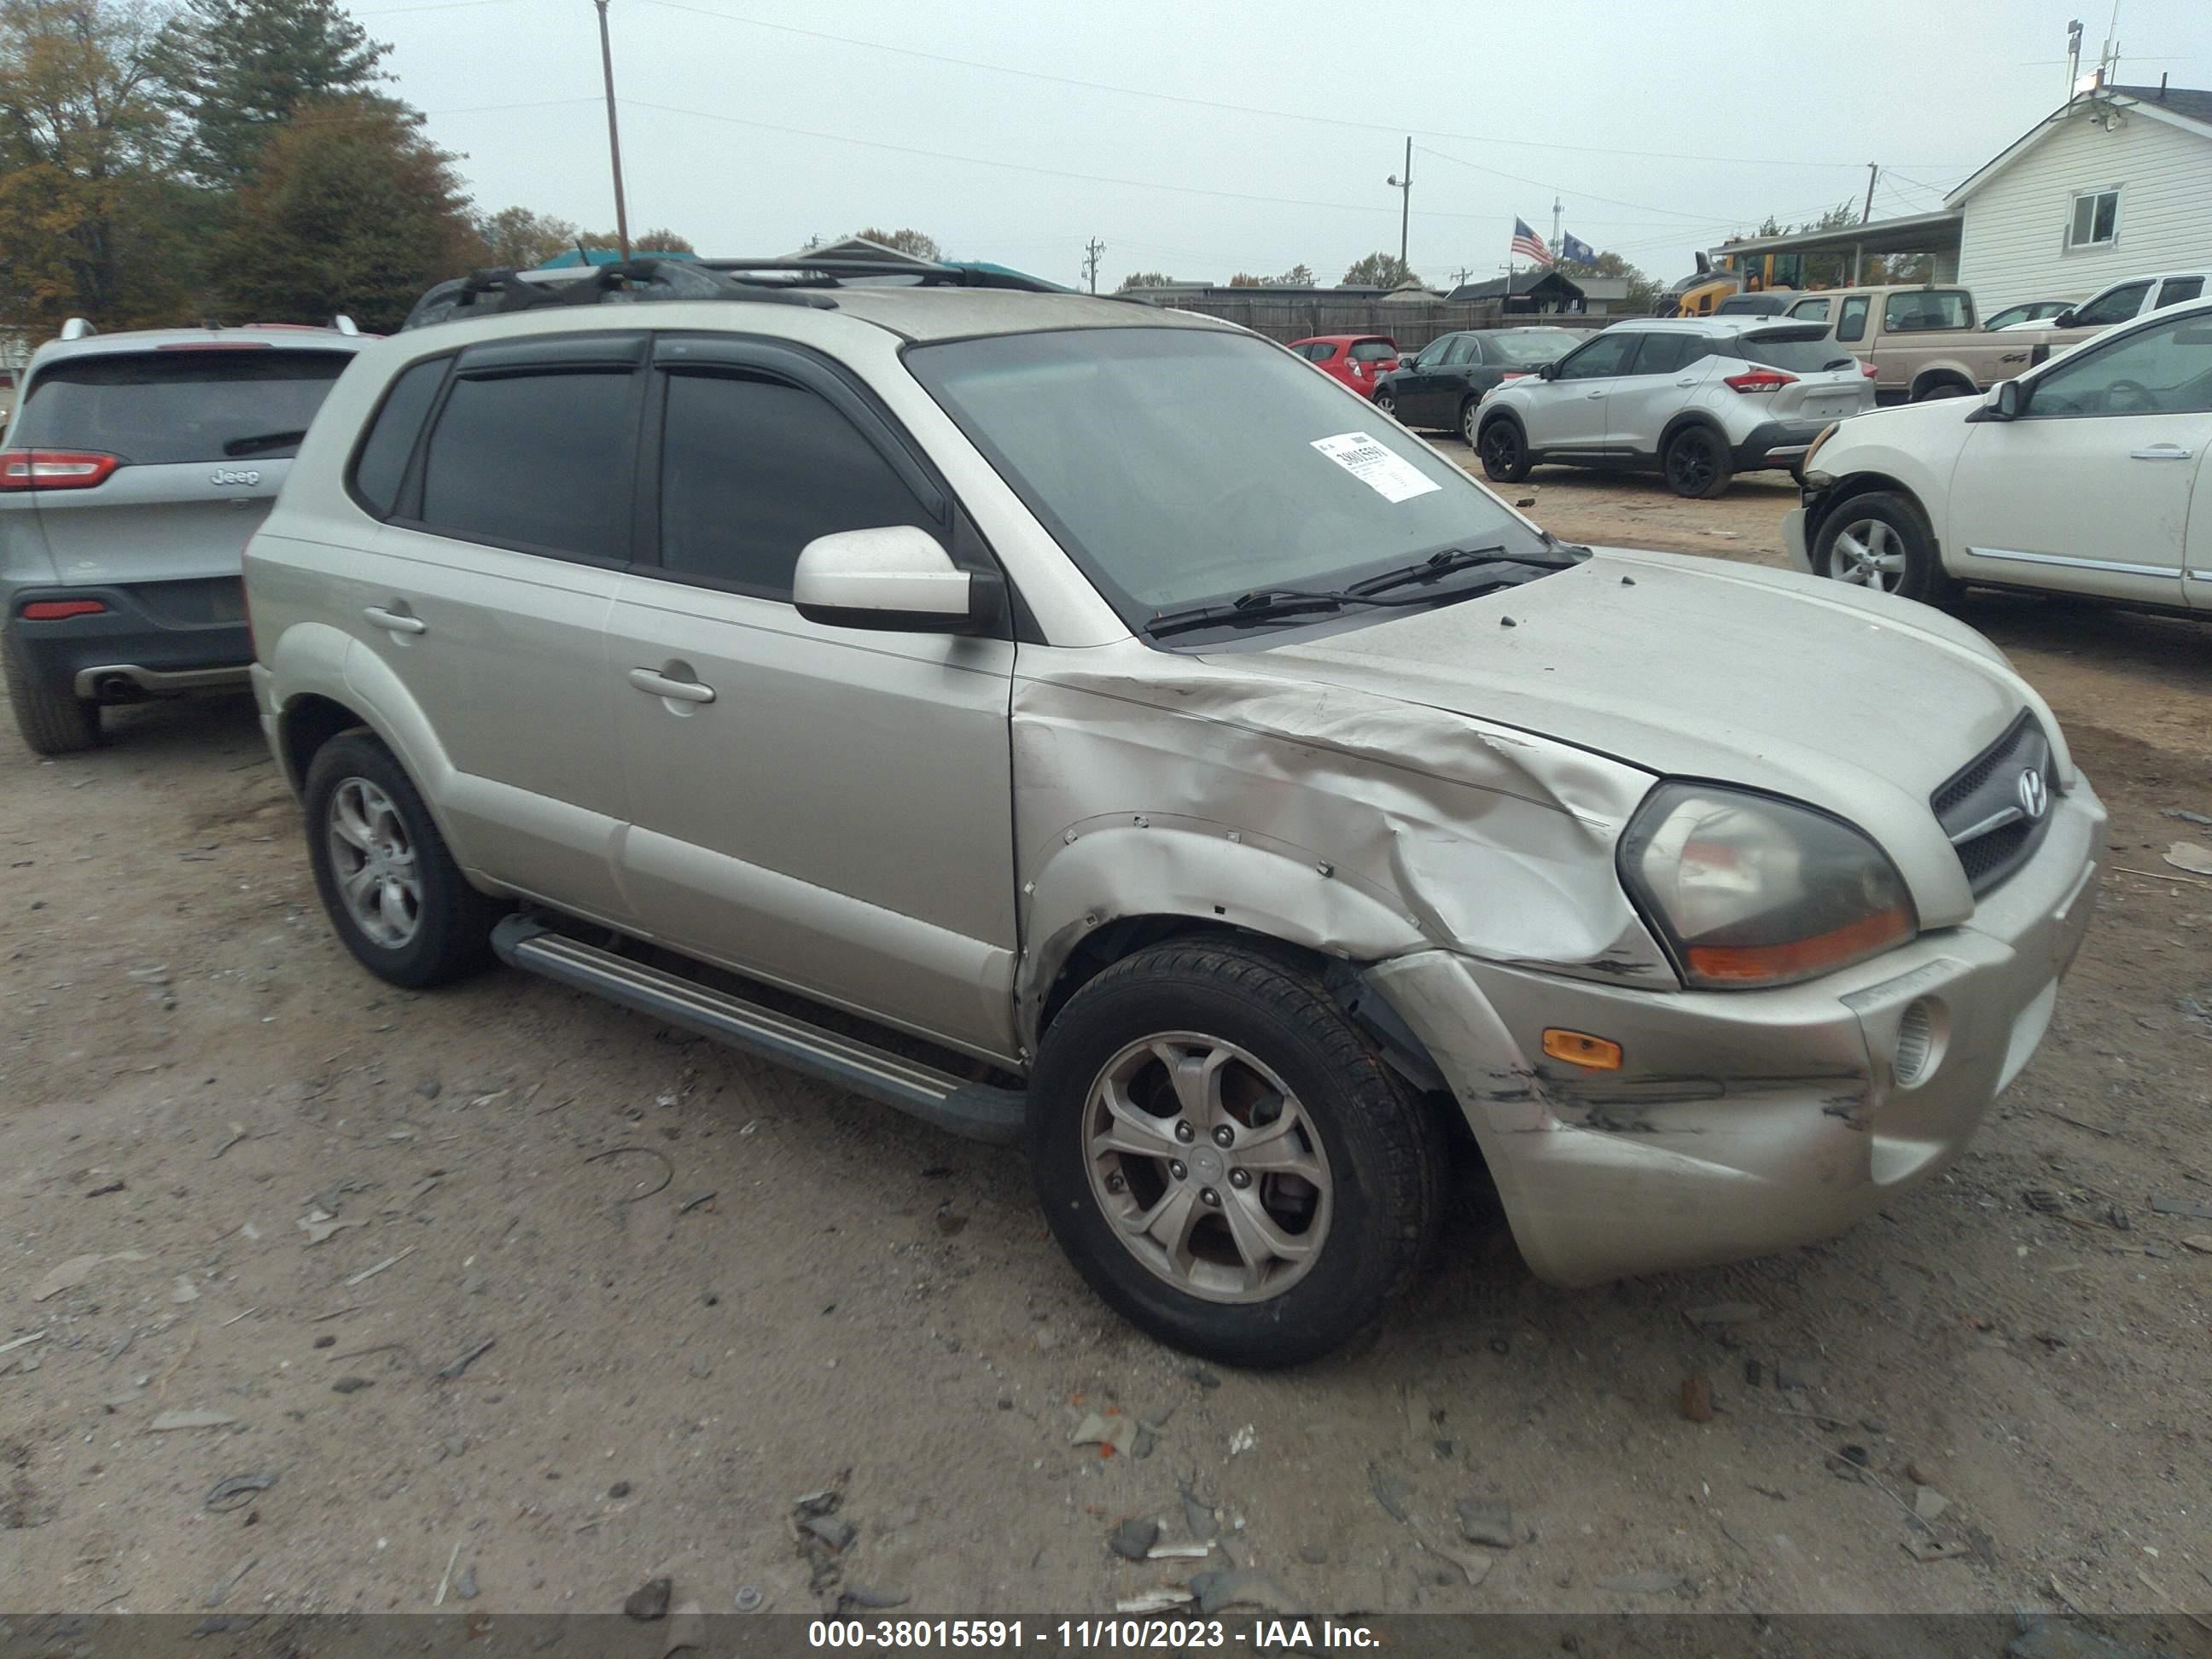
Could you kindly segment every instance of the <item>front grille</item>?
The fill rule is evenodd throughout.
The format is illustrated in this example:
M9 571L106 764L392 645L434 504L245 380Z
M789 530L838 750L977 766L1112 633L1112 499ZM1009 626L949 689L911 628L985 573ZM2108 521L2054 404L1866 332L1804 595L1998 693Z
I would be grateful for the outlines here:
M2031 856L2048 828L2056 793L2056 770L2050 743L2032 714L2025 711L1994 744L1936 791L1929 805L1953 843L1972 890L1978 895L2002 882ZM2041 810L2032 813L2023 798L2022 779L2032 772L2042 780Z

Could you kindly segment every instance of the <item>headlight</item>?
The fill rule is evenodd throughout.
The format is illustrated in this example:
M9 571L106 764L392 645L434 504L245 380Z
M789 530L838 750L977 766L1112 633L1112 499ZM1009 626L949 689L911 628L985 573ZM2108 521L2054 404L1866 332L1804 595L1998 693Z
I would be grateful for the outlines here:
M1734 988L1783 985L1839 969L1912 939L1917 917L1901 876L1878 847L1851 825L1807 805L1717 786L1672 781L1658 786L1632 818L1620 846L1621 877L1646 917L1668 939L1688 984L1705 988Z

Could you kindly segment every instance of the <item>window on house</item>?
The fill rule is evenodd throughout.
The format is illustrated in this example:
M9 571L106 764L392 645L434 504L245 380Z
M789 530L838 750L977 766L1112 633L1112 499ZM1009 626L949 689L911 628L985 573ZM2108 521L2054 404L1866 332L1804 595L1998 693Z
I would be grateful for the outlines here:
M2116 236L2119 191L2117 187L2105 191L2076 193L2073 198L2069 246L2075 248L2112 243Z

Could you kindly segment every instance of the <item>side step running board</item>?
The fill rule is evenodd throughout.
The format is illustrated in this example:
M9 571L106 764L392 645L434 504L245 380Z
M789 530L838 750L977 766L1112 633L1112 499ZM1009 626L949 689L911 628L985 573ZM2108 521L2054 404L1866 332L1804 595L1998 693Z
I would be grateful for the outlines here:
M495 951L508 964L592 994L671 1024L782 1064L884 1103L963 1138L1000 1145L1016 1144L1022 1137L1027 1096L1020 1092L963 1079L933 1067L575 939L528 917L514 915L498 924L491 939Z

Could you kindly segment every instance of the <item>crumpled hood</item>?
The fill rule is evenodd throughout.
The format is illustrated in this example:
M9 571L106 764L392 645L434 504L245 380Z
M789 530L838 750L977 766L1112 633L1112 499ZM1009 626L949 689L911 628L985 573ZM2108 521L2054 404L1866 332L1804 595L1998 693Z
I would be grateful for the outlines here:
M1935 896L1911 867L1917 852L1953 890L1957 866L1927 804L1933 792L2001 735L2023 707L2034 708L2057 749L2062 785L2072 772L2051 712L1978 633L1932 609L1792 573L1681 556L1604 549L1578 568L1493 594L1304 641L1213 658L1224 666L1357 689L1535 732L1662 774L1732 782L1808 801L1860 824L1887 848L1924 900Z

